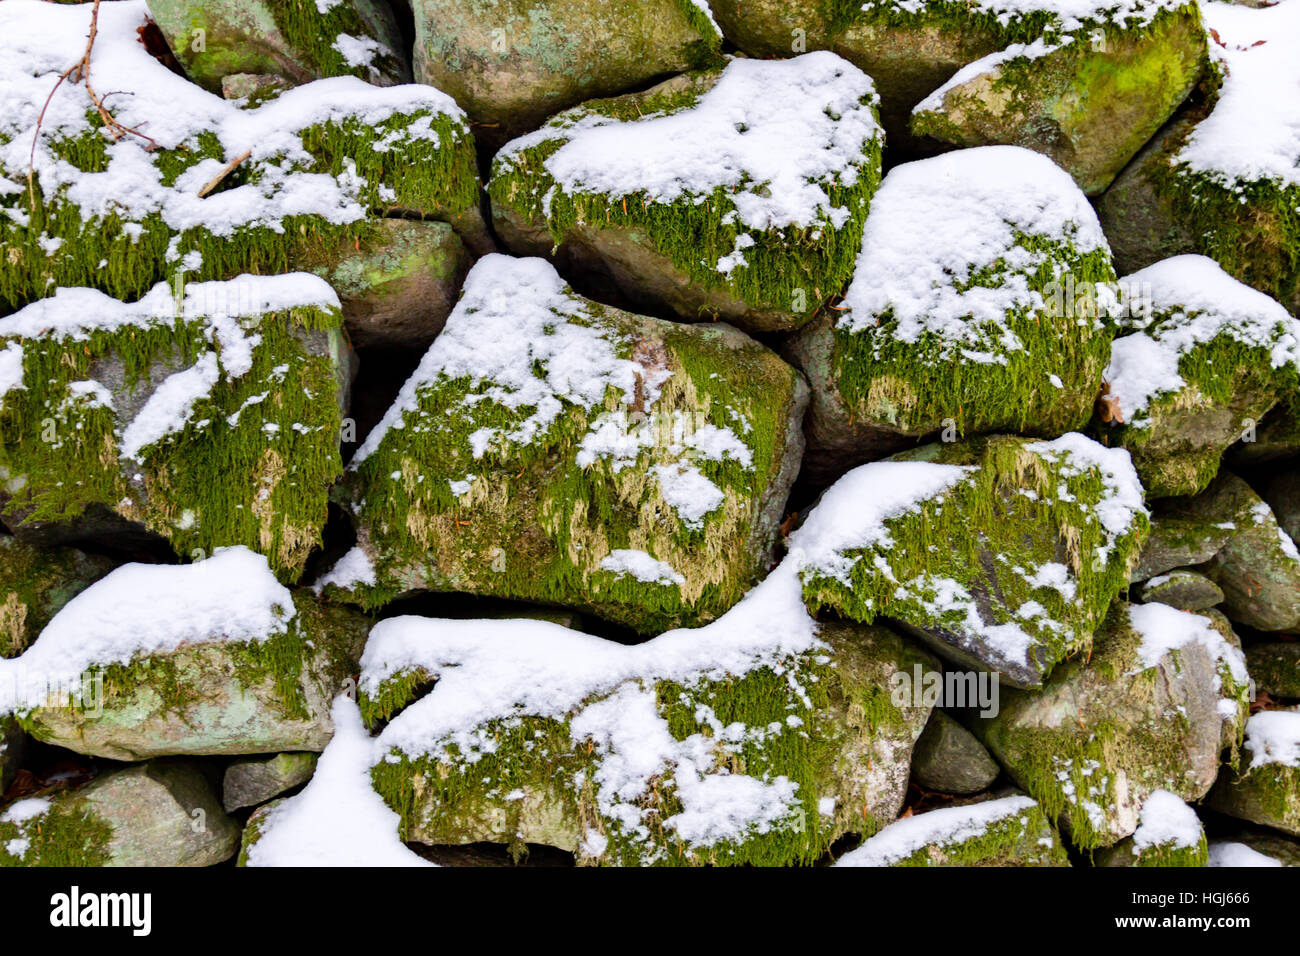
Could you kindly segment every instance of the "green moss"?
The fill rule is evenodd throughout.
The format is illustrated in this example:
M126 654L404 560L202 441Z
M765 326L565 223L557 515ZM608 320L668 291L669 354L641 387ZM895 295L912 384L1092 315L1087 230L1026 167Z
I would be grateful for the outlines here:
M664 681L653 686L657 710L677 741L697 736L713 741L718 773L744 774L768 782L781 778L797 783L797 801L786 816L769 827L754 829L745 839L698 847L687 844L667 822L684 808L671 769L655 779L633 806L642 813L640 824L629 828L603 806L597 792L602 750L587 739L574 739L570 720L521 716L496 719L474 730L483 743L469 753L450 741L429 741L429 752L416 758L394 749L372 769L372 784L402 819L402 838L432 843L457 843L484 839L484 828L497 827L491 838L523 851L523 840L581 841L580 862L620 865L808 865L822 857L842 831L839 821L820 812L821 798L842 796L835 784L847 736L871 737L902 725L902 717L886 698L866 692L875 685L847 678L829 657L817 650L740 676L683 683ZM362 694L362 713L385 716L428 676L407 671L389 677L370 698ZM865 813L858 829L870 836L880 823ZM604 850L590 850L595 834L605 838ZM726 740L713 740L718 727L729 728ZM585 700L579 711L603 699L598 697ZM848 725L835 712L852 714Z
M990 823L978 836L956 841L945 840L923 847L891 865L900 867L982 867L1069 866L1069 859L1040 807L1034 806ZM1050 847L1041 846L1042 839L1050 840Z
M374 229L364 214L350 222L329 222L317 215L287 215L278 223L249 222L236 225L230 234L216 234L203 225L174 232L155 211L133 222L116 213L91 217L67 198L66 189L50 196L23 181L22 189L0 196L0 240L6 268L0 268L0 313L14 310L60 287L91 287L123 300L137 299L169 274L189 252L200 253L201 265L187 270L189 279L227 279L242 274L286 273L301 242L359 242ZM222 182L221 191L262 182L271 166L289 167L295 173L357 177L357 201L363 210L407 209L450 221L478 204L479 187L473 139L460 121L422 109L371 125L354 118L308 127L298 134L311 159L289 162L277 156L241 164ZM204 159L225 159L213 134L205 131L174 148L150 154L165 186ZM95 116L89 130L77 136L53 142L51 149L80 168L96 171L105 164L101 121ZM427 118L436 139L403 137L402 131ZM63 242L51 252L40 244L56 237ZM377 144L396 141L397 145L377 149Z
M293 50L313 73L323 77L354 75L366 80L371 80L371 68L364 66L349 66L343 56L334 46L339 36L370 37L373 31L361 17L354 2L335 3L323 14L315 0L273 0L267 4L278 28ZM387 55L375 55L374 68L385 74L399 75L404 71L395 51Z
M194 407L183 429L142 450L140 463L119 459L119 425L113 410L75 395L70 384L93 379L99 363L121 362L124 386L133 391L173 369L190 365L209 348L206 319L159 319L114 330L95 329L83 340L23 339L26 389L11 392L0 410L0 467L26 480L7 501L3 517L16 524L73 521L92 504L103 505L163 535L182 556L205 555L220 546L242 544L266 555L276 572L293 579L318 540L325 518L328 485L343 470L337 443L341 420L337 403L338 373L332 356L311 354L303 340L311 335L340 336L341 315L311 307L263 316L254 325L261 340L253 350L253 369L237 379L222 378Z
M1162 868L1183 867L1203 868L1209 866L1209 856L1208 843L1203 832L1197 845L1191 847L1177 846L1170 844L1158 844L1146 847L1136 854L1133 865L1146 868L1155 867Z
M622 392L610 386L604 404L590 411L568 404L551 425L528 443L494 442L476 459L470 436L487 427L508 435L533 413L531 406L513 410L494 401L466 401L484 390L467 379L436 378L418 392L418 404L348 478L346 496L362 504L357 514L375 565L378 586L357 591L366 606L376 607L411 588L482 593L555 605L584 607L649 634L689 621L710 621L747 592L759 570L764 499L785 464L787 421L797 385L793 372L764 349L712 332L640 318L589 303L590 323L606 329L621 358L631 357L638 344L666 348L672 377L662 385L661 396L645 413L630 409ZM733 459L690 461L727 498L695 528L679 519L665 501L650 466L680 457L669 451L679 419L689 435L706 425L734 429L752 452L752 469ZM641 451L635 464L621 467L605 456L586 466L577 465L577 452L594 419L602 412L628 417L630 427L653 426L655 445ZM602 558L622 547L646 551L684 574L685 585L648 583L598 567ZM476 475L471 491L457 498L449 482Z
M79 807L75 801L55 799L49 810L16 824L0 821L0 867L29 866L52 867L98 867L109 863L108 845L114 835L112 825L96 815ZM30 845L21 856L15 856L7 848L7 844L14 839L27 839Z
M725 293L760 311L799 312L792 303L804 303L803 319L843 288L853 271L871 198L880 180L882 146L879 137L865 147L856 183L845 186L838 178L820 183L831 206L849 211L847 219L837 229L824 217L808 228L752 229L741 223L734 196L762 185L747 182L737 187L719 187L706 195L691 195L670 203L656 202L642 190L619 198L562 188L546 169L545 161L566 143L565 130L584 116L602 115L628 122L645 115L689 109L701 94L697 87L676 85L658 96L596 100L561 115L548 124L555 134L530 147L497 156L487 191L493 203L510 208L529 225L546 227L557 248L576 227L624 229L641 236L702 290ZM745 264L725 275L715 265L735 252L742 235L754 242L744 250ZM708 78L696 74L691 83L704 84Z
M941 495L885 523L892 545L879 551L848 551L844 556L856 559L846 581L816 571L804 575L804 598L814 612L825 607L867 624L884 615L924 629L963 634L968 628L964 609L932 607L930 593L942 579L953 579L972 593L984 594L988 609L981 614L990 625L1014 621L1039 644L1031 650L1043 672L1066 656L1086 648L1114 597L1127 586L1128 569L1148 528L1146 518L1137 515L1131 528L1112 542L1093 510L1109 495L1104 480L1094 468L1077 473L1067 460L1053 463L1026 449L1027 442L998 436L963 446L940 446L940 457L979 461L979 469ZM1043 564L1066 562L1076 583L1076 593L1070 600L1054 588L1029 583ZM1045 615L1021 618L1016 612L1032 600L1042 606ZM877 555L887 561L890 574L883 573L874 562ZM1094 557L1107 546L1110 556L1103 565Z
M937 333L926 331L914 342L900 340L892 310L878 317L875 325L857 332L835 327L832 360L833 377L850 416L889 424L903 433L922 435L950 425L958 436L999 430L1050 437L1082 428L1089 420L1114 329L1109 320L1083 292L1097 286L1112 286L1117 281L1106 249L1080 254L1068 245L1018 233L1017 246L1034 254L1038 264L1028 279L1030 289L1050 300L1061 275L1072 276L1081 294L1078 302L1063 303L1060 314L1023 309L977 328L979 339L959 350ZM972 275L959 289L1001 287L1014 272L1002 257L991 266ZM966 350L998 356L998 362L975 361L963 355ZM1009 350L1005 346L1005 330L1014 334L1024 348ZM1054 387L1048 378L1057 375L1063 387Z

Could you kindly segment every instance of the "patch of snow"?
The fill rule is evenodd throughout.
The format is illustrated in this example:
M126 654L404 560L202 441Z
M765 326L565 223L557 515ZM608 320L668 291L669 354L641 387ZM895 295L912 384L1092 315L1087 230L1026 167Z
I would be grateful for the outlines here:
M1140 810L1139 825L1133 835L1133 848L1135 853L1153 846L1166 846L1174 848L1196 848L1203 837L1203 828L1193 809L1177 796L1166 790L1156 790L1147 797Z
M1209 843L1209 867L1284 867L1282 862L1259 852L1244 843L1220 840L1216 840Z
M367 553L360 546L354 546L336 562L332 568L313 585L313 590L319 595L327 585L332 585L345 589L361 584L372 586L376 584L376 571Z
M836 862L838 867L886 867L900 862L927 846L949 847L980 837L994 824L1023 813L1038 804L1028 796L1012 796L968 805L932 810L895 821Z
M643 583L685 586L685 578L667 563L656 559L644 551L632 549L616 549L600 561L599 569L613 572L621 576L626 574Z
M1251 716L1246 724L1245 746L1251 754L1250 770L1267 765L1277 765L1293 768L1300 768L1300 712L1276 710L1272 711L1262 711Z

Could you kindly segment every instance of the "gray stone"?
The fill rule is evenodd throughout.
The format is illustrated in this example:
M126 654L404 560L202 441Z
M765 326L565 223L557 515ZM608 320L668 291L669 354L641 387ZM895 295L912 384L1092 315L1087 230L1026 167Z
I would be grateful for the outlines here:
M1201 611L1219 604L1224 598L1223 590L1205 575L1186 569L1177 569L1147 580L1142 586L1140 600L1144 603L1159 602L1185 611Z
M969 794L981 791L990 786L1000 773L1000 769L979 740L945 712L935 709L913 751L912 766L912 779L927 790L955 794Z
M1300 698L1300 641L1254 644L1246 649L1247 668L1258 690L1276 698Z
M316 753L300 752L296 753L282 753L269 757L238 760L228 766L223 777L222 800L224 808L230 812L246 807L257 806L307 781L313 774L318 757Z

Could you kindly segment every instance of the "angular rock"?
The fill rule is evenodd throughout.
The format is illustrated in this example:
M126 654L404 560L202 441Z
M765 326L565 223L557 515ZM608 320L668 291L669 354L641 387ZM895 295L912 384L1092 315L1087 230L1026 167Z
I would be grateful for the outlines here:
M788 491L798 469L806 388L798 374L777 356L728 326L689 326L625 313L575 296L546 261L492 255L478 261L445 328L352 461L344 492L357 528L358 545L322 583L326 592L376 605L397 595L423 590L492 595L586 610L648 634L684 621L708 621L732 606L768 565Z
M354 75L382 87L411 82L411 67L403 51L402 36L391 6L381 0L228 0L148 0L148 11L190 79L214 93L223 92L222 79L233 74L274 74L297 85L328 76Z
M1100 203L1101 218L1124 270L1145 267L1168 255L1195 251L1217 260L1229 274L1280 301L1294 313L1300 311L1300 222L1293 212L1300 202L1300 98L1276 94L1279 89L1293 89L1300 78L1300 7L1287 2L1256 9L1243 5L1222 3L1202 7L1205 24L1215 38L1209 47L1218 74L1198 100L1192 103L1123 172Z
M1175 795L1158 789L1146 798L1140 811L1138 828L1133 834L1111 847L1100 848L1094 855L1094 865L1108 867L1203 867L1209 864L1209 851L1203 826L1193 810Z
M245 807L258 806L310 779L317 763L318 755L314 753L299 752L295 753L280 753L270 757L241 759L233 762L226 768L222 784L222 804L229 813Z
M946 657L966 667L995 672L1004 684L1036 687L1060 660L1086 647L1114 597L1123 589L1147 523L1140 487L1125 452L1105 449L1075 432L1051 442L999 437L927 446L893 460L863 465L838 481L788 542L792 552L801 554L804 595L812 609L828 608L845 617L869 623L881 618L899 623Z
M942 431L945 442L961 435L1003 430L1053 437L1085 426L1092 414L1111 335L1107 320L1116 303L1109 249L1089 203L1067 175L1041 156L1011 146L962 151L893 168L874 197L852 283L838 312L825 312L790 340L786 352L810 379L813 401L808 427L810 474L824 480Z
M1296 392L1300 365L1300 323L1275 301L1228 276L1214 261L1202 256L1180 256L1160 262L1125 278L1121 283L1134 303L1122 323L1131 332L1114 340L1105 376L1111 413L1108 442L1129 449L1149 497L1196 494L1213 479L1226 448L1254 435L1256 425L1283 395Z
M1143 544L1137 563L1130 573L1130 581L1134 583L1148 580L1186 566L1202 564L1209 561L1227 542L1235 530L1231 512L1216 514L1211 510L1201 514L1192 513L1186 506L1188 499L1170 498L1153 503L1151 511L1151 532Z
M879 182L882 140L871 79L841 58L817 52L789 61L732 60L724 69L678 77L643 93L588 103L553 118L544 127L507 145L496 157L488 189L498 234L514 253L553 256L614 286L634 308L688 320L720 319L750 331L785 331L804 323L849 280L871 198Z
M374 788L402 819L401 839L443 845L485 841L510 844L539 843L574 852L581 864L734 865L812 863L844 833L870 833L898 814L907 784L908 758L931 707L908 699L896 706L887 688L895 671L933 671L935 662L883 628L828 624L820 633L803 608L794 566L784 563L726 616L698 631L678 630L631 648L536 621L437 621L412 617L389 619L374 628L363 662L361 708L370 720L388 720L372 751Z
M448 91L480 127L484 140L494 146L537 127L550 115L589 99L624 93L663 77L717 63L720 37L703 6L690 0L634 0L613 5L602 0L517 0L488 4L467 0L413 0L415 23L415 73L418 81Z
M22 653L62 607L79 593L113 569L117 563L111 559L69 548L45 550L33 547L11 536L0 536L0 658L12 658Z
M1228 539L1201 568L1221 588L1225 596L1221 608L1232 620L1263 631L1283 631L1300 627L1300 555L1291 539L1282 531L1269 508L1244 481L1225 471L1202 494L1179 503L1178 513L1194 520L1221 525L1230 532Z
M473 258L451 226L443 222L384 219L377 222L373 233L357 246L345 239L316 249L301 250L294 260L294 268L320 276L338 293L350 342L356 348L381 347L425 350L441 330L458 296L460 288Z
M1219 604L1224 598L1224 593L1212 580L1197 572L1184 569L1180 569L1145 580L1141 589L1141 603L1157 602L1186 611L1201 611Z
M482 228L475 148L466 118L450 97L428 86L374 87L352 76L329 77L286 92L256 109L245 110L190 83L151 56L136 31L148 21L141 3L106 3L99 8L92 82L96 91L111 91L114 121L145 135L121 134L110 145L84 83L62 83L45 112L34 154L18 145L31 140L44 105L65 66L83 56L91 5L11 4L0 7L0 141L0 206L0 247L6 262L0 273L0 313L14 310L61 287L93 287L123 301L139 298L160 281L227 279L246 273L281 272L301 242L360 241L373 227L373 212L392 209L450 222L462 229Z
M1099 195L1185 99L1206 67L1206 39L1196 4L1168 5L1135 30L1109 24L1066 34L1048 33L1029 45L1012 45L964 67L914 108L910 126L914 135L928 135L960 147L1006 144L1026 147L1045 154L1070 174L1088 195Z
M147 763L108 773L77 789L16 802L0 813L0 866L211 866L229 859L239 846L239 826L224 813L205 775L192 763L166 760Z
M1035 801L1026 796L1012 796L932 810L892 823L834 864L841 867L934 866L1024 867L1069 866L1068 857L1053 827Z
M1081 851L1115 844L1138 829L1140 808L1155 791L1166 790L1186 802L1201 799L1215 782L1222 749L1238 741L1248 706L1249 685L1244 662L1230 630L1223 634L1213 620L1159 604L1117 605L1106 627L1094 637L1090 657L1073 659L1057 667L1041 691L1004 691L999 715L975 721L973 729L1017 783L1039 801Z
M1235 766L1224 772L1208 799L1208 805L1220 812L1300 837L1300 711L1262 711L1251 716L1246 726L1246 739Z
M279 574L295 579L319 539L327 508L327 487L343 470L338 449L341 417L347 402L348 364L337 296L322 280L304 274L191 284L179 302L163 284L138 303L121 303L91 289L63 289L0 321L0 351L16 358L13 375L0 385L0 424L10 438L0 448L1 499L5 521L21 538L83 540L101 530L97 515L102 511L163 536L179 555L201 556L220 546L243 545L265 553Z
M25 729L37 739L81 753L127 761L174 755L229 755L321 750L331 737L330 702L354 675L369 621L353 610L325 605L306 592L292 593L277 582L263 558L242 548L230 548L195 564L179 566L124 565L66 605L24 656L0 663L0 713L16 713Z
M1264 692L1275 698L1300 698L1300 641L1253 644L1246 649L1247 667L1258 691Z
M913 751L911 770L912 778L924 789L952 794L970 794L979 792L990 786L1000 774L1000 769L979 740L946 713L935 709Z

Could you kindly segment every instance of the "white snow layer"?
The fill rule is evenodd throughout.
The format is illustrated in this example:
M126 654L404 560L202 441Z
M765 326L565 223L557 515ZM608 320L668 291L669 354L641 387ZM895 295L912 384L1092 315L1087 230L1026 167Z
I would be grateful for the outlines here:
M1142 427L1150 426L1143 413L1155 398L1182 389L1186 384L1178 369L1184 356L1222 335L1247 346L1267 350L1272 368L1288 366L1300 370L1300 323L1277 301L1229 276L1216 261L1200 255L1183 255L1165 259L1122 279L1120 284L1139 304L1128 323L1137 330L1113 341L1110 361L1104 375L1125 422Z
M991 16L1004 26L1029 17L1045 14L1049 15L1048 32L1067 32L1106 23L1134 28L1150 23L1161 11L1177 9L1187 0L1076 0L966 0L965 6L973 16ZM938 5L932 0L864 0L863 9L869 11L886 11L922 15Z
M1135 855L1144 849L1156 846L1179 848L1196 848L1203 837L1203 828L1193 809L1177 796L1166 790L1156 790L1147 797L1140 810L1139 825L1133 835L1133 851Z
M961 352L972 361L994 361L977 350L993 340L1000 352L1018 351L1024 346L1005 323L1014 313L1040 311L1047 306L1042 294L1029 288L1028 277L1048 259L1048 253L1028 250L1018 243L1018 234L1068 244L1080 254L1108 247L1092 205L1068 174L1043 155L1016 146L989 146L950 152L934 158L903 164L890 171L873 199L853 277L836 327L854 333L873 328L891 317L897 324L892 333L901 342L916 343L924 336L937 336L947 351ZM1000 279L993 285L970 284L971 277L995 269ZM1099 304L1111 308L1109 295Z
M1251 756L1250 769L1271 765L1300 769L1300 712L1276 710L1256 713L1249 718L1246 728L1245 745Z
M1219 36L1210 42L1209 50L1226 74L1212 113L1195 127L1174 161L1226 185L1267 180L1282 186L1300 186L1300 0L1282 0L1260 9L1232 3L1202 1L1200 5L1206 28Z
M1279 860L1259 852L1244 843L1229 841L1216 840L1209 843L1209 867L1281 867L1285 865Z
M967 805L932 810L893 822L836 862L834 866L853 867L884 867L894 865L927 846L950 847L981 836L994 824L1020 814L1036 806L1036 801L1026 796L1013 796Z
M185 644L220 642L239 643L260 642L286 631L296 611L291 594L274 576L265 557L240 546L217 550L211 557L188 565L127 564L116 569L69 601L49 622L33 644L20 657L0 661L0 713L26 710L44 704L46 692L76 690L83 674L93 668L129 663L138 657L175 650Z
M649 202L669 204L684 198L701 201L717 188L726 189L742 224L757 231L827 222L838 228L849 217L849 210L834 205L826 189L829 184L855 185L867 146L882 135L871 108L877 99L870 77L834 53L820 51L784 60L732 59L717 82L690 108L626 122L590 113L575 123L564 125L571 115L507 144L497 158L506 159L524 149L557 138L567 142L544 161L546 169L564 191L619 197L644 194Z
M1141 638L1137 653L1144 669L1155 668L1168 653L1194 643L1200 644L1219 665L1227 667L1235 683L1244 686L1249 680L1243 652L1229 642L1214 626L1209 618L1158 603L1129 605L1129 623Z

